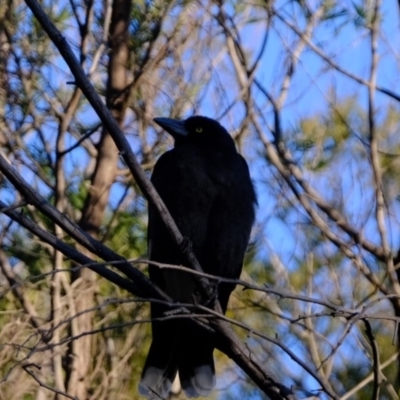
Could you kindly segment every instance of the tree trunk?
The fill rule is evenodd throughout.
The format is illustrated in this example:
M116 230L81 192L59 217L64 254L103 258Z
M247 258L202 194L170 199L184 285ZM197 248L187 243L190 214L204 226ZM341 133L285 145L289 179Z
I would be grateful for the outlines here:
M130 18L131 0L114 0L113 5L109 42L110 54L108 69L107 103L118 123L122 126L129 94L127 76L130 55L128 43L128 30ZM104 128L98 146L98 154L97 161L92 178L89 193L82 214L80 226L96 238L102 223L111 188L117 172L118 151L112 139ZM92 336L88 335L72 342L72 353L69 361L67 386L69 394L76 396L81 399L87 399L88 383L87 378L92 364ZM87 269L83 269L77 274L73 276L73 281L80 280L78 293L80 293L76 300L76 313L82 312L94 306L94 297L96 286L96 278L94 273ZM94 325L91 314L83 314L77 321L77 330L74 334L91 331Z

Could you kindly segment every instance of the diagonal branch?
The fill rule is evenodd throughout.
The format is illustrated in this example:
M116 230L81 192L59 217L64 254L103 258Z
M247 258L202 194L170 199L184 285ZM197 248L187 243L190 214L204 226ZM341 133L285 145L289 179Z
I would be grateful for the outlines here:
M4 210L4 214L32 233L44 242L48 243L54 248L62 253L67 257L74 262L92 270L104 278L131 293L137 295L138 291L138 285L134 282L125 278L102 265L95 262L58 238L40 227L38 225L23 214L12 210L8 210L4 208L6 205L0 200L0 210ZM56 217L54 220L57 221Z
M48 390L64 397L66 397L73 400L79 400L76 396L71 396L67 393L44 383L35 373L30 370L31 367L34 367L40 370L40 366L37 365L33 363L32 363L27 364L22 366L23 370L35 380L39 385L40 386Z

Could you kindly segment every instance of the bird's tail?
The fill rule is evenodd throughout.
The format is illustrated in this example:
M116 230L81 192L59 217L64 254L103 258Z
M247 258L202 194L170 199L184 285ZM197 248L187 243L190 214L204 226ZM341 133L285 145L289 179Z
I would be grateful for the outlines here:
M144 396L152 400L168 399L172 384L176 376L178 369L182 389L188 398L196 398L200 396L208 396L214 387L216 381L213 354L214 347L202 331L189 328L180 324L174 324L174 329L170 326L164 324L162 329L153 330L153 335L156 331L144 367L139 385L139 393ZM162 336L158 334L162 332Z
M172 384L176 376L178 367L176 345L176 336L168 329L164 329L165 336L158 335L154 337L149 350L139 385L139 393L144 396L150 399L164 399L168 398Z
M208 341L201 331L191 330L185 334L180 342L179 349L179 360L178 362L179 376L182 388L186 395L189 398L209 395L214 387L216 382L215 373L215 369L213 355L214 346Z

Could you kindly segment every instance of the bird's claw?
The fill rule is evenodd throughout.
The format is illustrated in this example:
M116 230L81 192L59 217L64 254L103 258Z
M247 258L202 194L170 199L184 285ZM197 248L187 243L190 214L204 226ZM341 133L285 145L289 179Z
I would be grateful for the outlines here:
M218 283L211 283L208 288L207 295L207 297L203 303L205 307L213 308L215 304L218 299Z

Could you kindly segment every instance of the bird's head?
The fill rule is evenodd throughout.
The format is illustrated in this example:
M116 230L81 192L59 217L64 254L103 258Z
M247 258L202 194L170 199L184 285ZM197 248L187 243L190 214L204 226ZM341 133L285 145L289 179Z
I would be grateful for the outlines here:
M194 116L184 120L177 120L169 118L156 118L153 120L172 136L175 140L176 144L188 142L203 144L207 144L216 145L220 144L225 146L234 147L234 143L233 140L224 127L221 126L218 121L213 120L213 119L201 116Z

